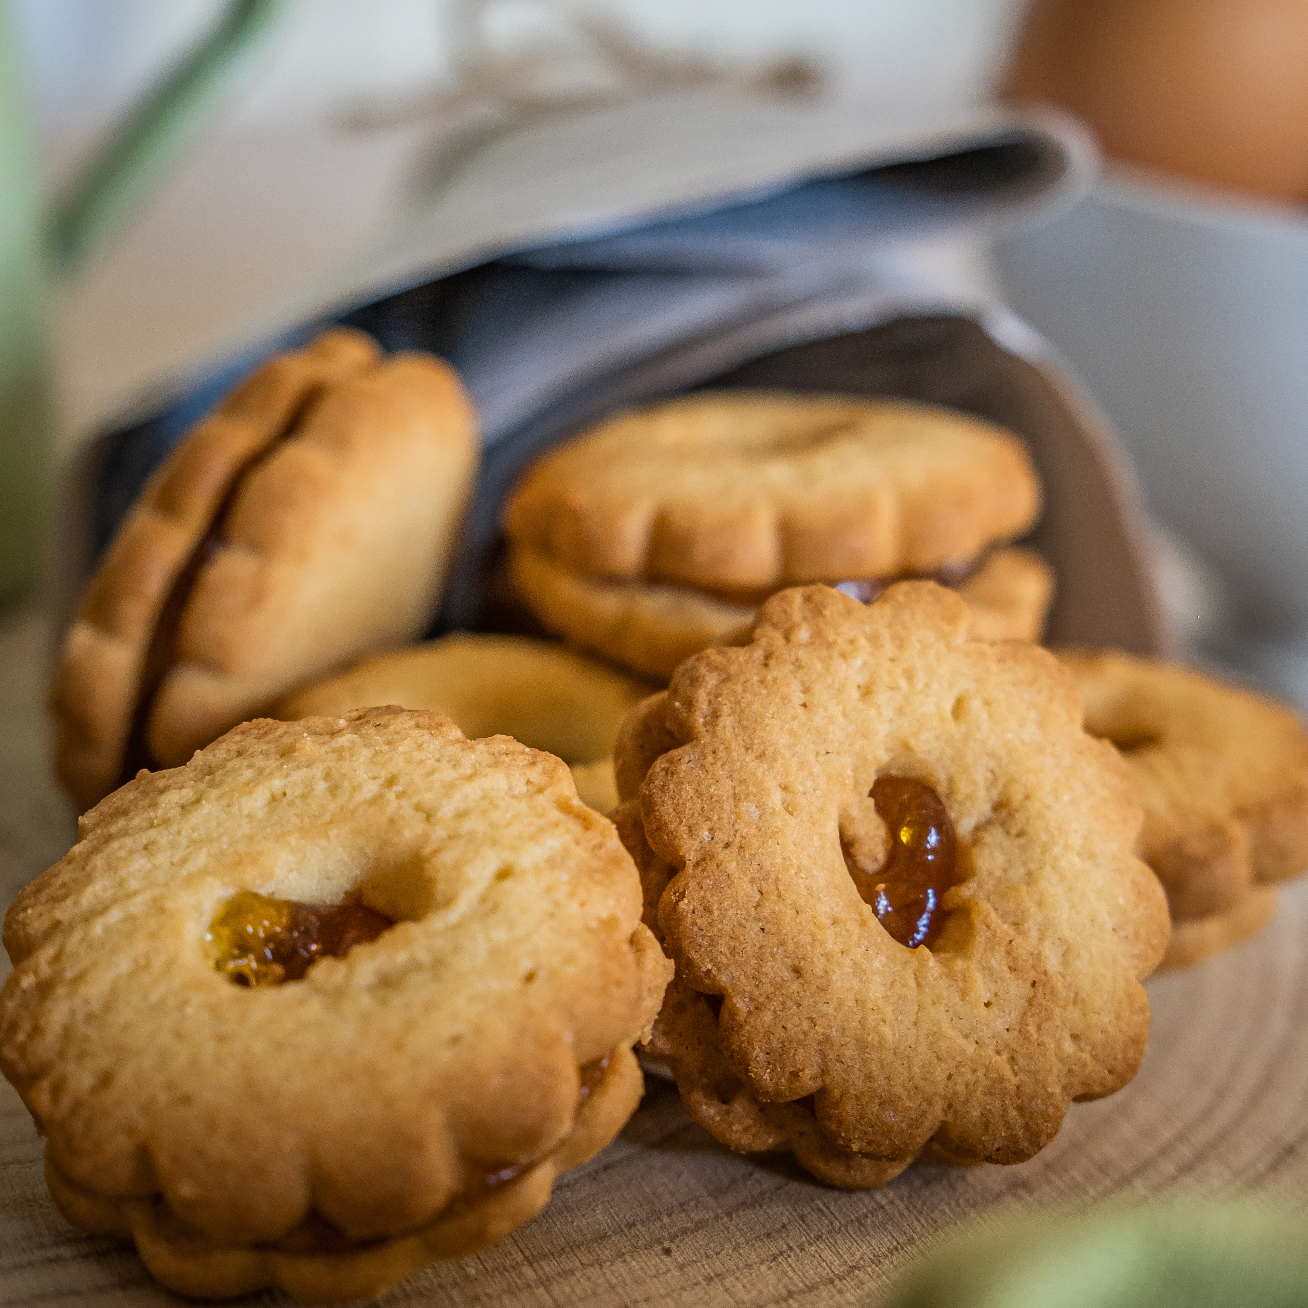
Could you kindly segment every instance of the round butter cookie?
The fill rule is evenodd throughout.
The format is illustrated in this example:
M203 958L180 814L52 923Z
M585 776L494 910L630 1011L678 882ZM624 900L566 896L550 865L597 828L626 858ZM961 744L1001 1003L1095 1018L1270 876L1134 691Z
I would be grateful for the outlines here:
M88 808L143 767L173 766L301 682L369 649L384 648L420 636L434 616L476 468L477 445L472 407L452 369L429 355L382 356L370 336L334 328L300 351L275 358L242 384L180 442L148 482L111 543L66 636L51 693L59 779L81 809Z
M507 564L512 585L552 630L575 645L592 650L647 677L667 682L680 661L711 646L733 641L749 628L765 595L754 597L715 595L682 586L579 576L530 549L511 547ZM1053 595L1053 570L1034 552L1019 548L1003 548L992 551L979 566L954 584L974 614L976 634L984 638L1034 640L1040 637ZM836 583L836 589L868 601L885 590L880 583L866 580Z
M1014 537L1034 524L1041 501L1038 481L1022 441L999 427L953 411L904 401L744 391L701 393L617 415L542 458L526 472L506 506L505 527L510 539L578 575L675 583L699 588L772 590L796 583L926 573L974 557L991 544Z
M373 704L391 704L437 711L451 718L470 737L506 734L529 746L555 754L569 764L581 801L603 813L617 806L612 760L613 743L628 712L653 688L613 668L553 643L520 636L460 633L362 661L337 676L293 692L272 708L272 716L284 720L343 713Z
M824 582L869 601L895 580L917 575L968 590L988 636L1027 639L1039 636L1053 594L1051 569L1029 551L988 550L1032 527L1040 508L1040 487L1023 443L1003 428L942 408L896 400L772 392L723 391L698 394L618 415L544 457L524 475L506 505L507 572L511 585L546 630L645 675L665 680L682 659L744 630L768 595L789 584Z
M152 1274L181 1294L220 1298L278 1286L306 1303L340 1302L375 1293L428 1261L466 1254L499 1238L543 1207L556 1174L585 1160L611 1139L638 1104L642 1081L630 1047L650 1026L671 967L640 920L640 881L610 822L579 802L564 764L503 737L469 741L446 717L390 707L286 724L263 720L239 726L176 770L141 775L83 817L81 843L21 893L5 919L4 941L15 966L0 999L0 1064L44 1134L51 1195L67 1218L91 1231L131 1237Z
M1221 919L1249 923L1259 917L1250 906L1237 913L1251 889L1294 877L1308 868L1308 735L1299 716L1288 707L1181 666L1109 650L1060 650L1057 654L1077 679L1085 706L1087 731L1111 741L1126 758L1146 809L1139 850L1165 887L1174 922ZM1225 938L1214 927L1205 938Z
M1133 850L1142 812L1127 768L1114 749L1084 733L1075 683L1052 655L1030 644L973 639L966 604L934 583L905 582L867 607L826 586L786 589L766 602L747 645L706 650L680 665L668 690L647 700L624 725L615 754L621 805L614 818L641 871L647 919L677 966L648 1050L672 1068L689 1113L718 1139L740 1151L789 1149L807 1170L837 1186L881 1185L925 1150L937 1161L1014 1163L1030 1157L1054 1137L1072 1100L1108 1095L1132 1079L1148 1041L1148 1001L1140 982L1161 960L1170 930L1162 888Z

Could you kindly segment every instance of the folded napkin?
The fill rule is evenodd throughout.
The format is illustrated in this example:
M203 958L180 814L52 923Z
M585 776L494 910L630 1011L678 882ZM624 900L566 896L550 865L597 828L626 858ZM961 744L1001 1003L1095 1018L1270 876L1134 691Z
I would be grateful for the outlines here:
M410 222L329 279L276 308L213 366L179 383L169 400L93 441L75 474L65 515L86 526L70 555L70 571L84 574L163 455L235 380L271 352L298 343L332 322L361 326L390 350L430 349L453 362L478 406L484 451L480 481L437 630L479 627L503 499L527 462L616 408L708 386L752 386L894 395L949 404L1010 426L1028 441L1046 488L1046 515L1032 538L1059 571L1059 593L1050 622L1055 639L1159 652L1169 645L1132 471L1107 423L1034 334L996 300L981 255L993 237L1059 212L1085 192L1095 172L1095 154L1081 130L1065 118L995 110L947 120L890 124L849 106L746 102L705 92L624 104L526 128L485 148Z

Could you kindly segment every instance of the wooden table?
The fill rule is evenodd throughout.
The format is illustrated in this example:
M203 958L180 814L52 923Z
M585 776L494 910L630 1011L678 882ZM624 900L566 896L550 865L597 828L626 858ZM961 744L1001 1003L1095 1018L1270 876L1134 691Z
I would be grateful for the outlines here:
M523 1307L540 1305L837 1306L874 1301L901 1266L969 1213L988 1221L1010 1205L1079 1204L1113 1195L1146 1202L1174 1190L1254 1192L1301 1206L1308 1197L1308 880L1288 889L1273 925L1253 941L1198 968L1150 981L1154 1036L1141 1072L1128 1088L1103 1102L1073 1106L1058 1140L1027 1165L963 1170L916 1166L879 1192L845 1193L818 1186L787 1162L754 1162L733 1155L688 1121L671 1086L652 1081L644 1104L620 1138L589 1164L562 1178L548 1209L497 1247L474 1257L424 1270L384 1299L387 1304ZM151 1281L128 1245L83 1235L63 1221L44 1194L39 1141L16 1094L6 1084L0 1091L0 1306L108 1307L182 1303ZM43 700L48 632L43 615L30 608L0 614L0 888L6 905L18 887L66 850L72 838L71 815L49 774ZM271 1293L245 1302L286 1302Z

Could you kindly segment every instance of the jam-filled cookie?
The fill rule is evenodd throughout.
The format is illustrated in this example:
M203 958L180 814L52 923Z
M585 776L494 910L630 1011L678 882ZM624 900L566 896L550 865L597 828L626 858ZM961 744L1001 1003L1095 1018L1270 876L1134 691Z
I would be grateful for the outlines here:
M477 463L474 415L462 387L447 365L427 355L382 356L370 336L334 328L302 350L276 358L243 383L183 440L151 478L109 547L68 632L52 689L58 775L80 808L87 808L144 767L173 766L298 683L369 649L383 648L421 635L434 613Z
M539 460L518 484L506 508L507 571L519 594L547 629L647 675L667 677L680 660L746 626L766 596L788 585L824 581L866 601L895 579L911 574L971 588L993 635L1029 639L1040 631L1053 589L1049 569L1032 554L1003 552L988 562L987 551L1031 528L1040 510L1040 486L1024 445L1011 433L965 414L905 401L766 392L711 392L619 414Z
M87 1230L129 1236L157 1278L180 1293L219 1298L278 1285L307 1303L339 1302L374 1293L429 1260L458 1256L494 1241L542 1208L557 1173L588 1158L615 1135L638 1103L642 1082L630 1048L654 1017L670 966L641 920L639 879L610 822L579 802L563 762L502 737L471 741L440 715L386 708L286 724L262 720L238 727L178 769L140 776L83 817L81 843L17 897L3 934L15 967L0 999L0 1062L46 1138L47 1180L60 1211Z
M1156 879L1133 852L1142 812L1126 767L1113 749L1083 732L1075 683L1050 654L1030 644L973 639L966 604L934 583L896 584L869 607L821 585L783 591L765 603L748 645L707 650L680 666L668 690L646 701L623 726L615 759L622 804L614 818L642 873L647 918L677 965L649 1050L672 1068L690 1114L720 1140L741 1151L788 1149L814 1174L838 1186L867 1187L889 1180L923 1151L944 1162L1019 1162L1053 1139L1072 1100L1110 1094L1133 1077L1148 1039L1148 1002L1139 981L1159 963L1169 934L1165 899Z
M1253 889L1285 880L1308 869L1308 736L1300 718L1290 708L1190 669L1115 651L1065 651L1058 655L1078 680L1085 708L1087 730L1112 742L1126 758L1146 809L1139 850L1164 885L1174 922L1217 919L1250 923L1271 914L1243 903ZM1204 938L1226 939L1214 926ZM1275 898L1263 895L1255 903L1273 905Z
M340 675L295 691L273 707L272 716L285 720L322 715L336 715L373 703L434 710L450 717L470 738L504 733L529 746L556 754L569 764L581 799L599 812L608 812L618 803L612 764L613 743L626 715L653 687L616 669L551 642L519 636L460 633L361 661Z
M710 646L734 641L751 626L761 599L724 598L679 586L586 577L571 573L540 554L525 549L511 551L507 563L510 579L518 595L530 597L532 611L547 616L548 626L582 648L595 650L646 677L666 681L685 658ZM1041 634L1053 594L1052 568L1032 551L1013 547L994 550L973 569L960 569L952 585L973 611L977 633L985 638L1035 640ZM836 588L867 603L886 588L878 581L838 582Z

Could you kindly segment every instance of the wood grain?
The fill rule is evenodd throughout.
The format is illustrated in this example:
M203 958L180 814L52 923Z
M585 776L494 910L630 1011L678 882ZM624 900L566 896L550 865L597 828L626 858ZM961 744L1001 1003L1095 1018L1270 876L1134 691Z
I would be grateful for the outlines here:
M502 1308L572 1305L835 1308L874 1300L904 1263L965 1214L997 1214L1009 1205L1078 1204L1116 1194L1145 1198L1176 1190L1256 1192L1302 1206L1308 1196L1308 882L1288 887L1272 926L1249 943L1196 968L1159 977L1148 984L1154 1015L1152 1043L1141 1072L1125 1091L1097 1103L1074 1105L1059 1138L1035 1160L1017 1167L958 1170L917 1165L881 1191L849 1195L814 1184L787 1163L735 1157L688 1121L671 1086L652 1080L642 1108L618 1140L591 1163L562 1178L546 1211L495 1248L472 1258L428 1268L383 1299L384 1304ZM17 1096L6 1085L0 1093L0 1307L117 1308L185 1302L153 1285L128 1245L83 1235L63 1222L46 1198L41 1172L41 1145ZM19 674L0 691L0 847L6 901L67 839L67 814L44 779L38 689L43 643L39 618L29 614L0 619L0 665ZM282 1304L283 1296L268 1294L241 1302Z

